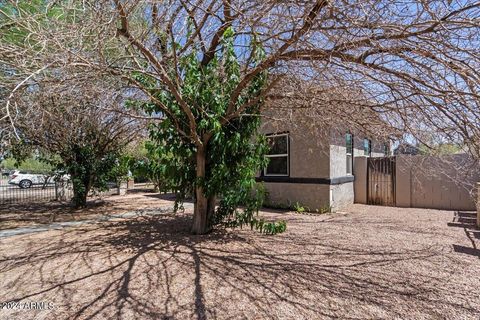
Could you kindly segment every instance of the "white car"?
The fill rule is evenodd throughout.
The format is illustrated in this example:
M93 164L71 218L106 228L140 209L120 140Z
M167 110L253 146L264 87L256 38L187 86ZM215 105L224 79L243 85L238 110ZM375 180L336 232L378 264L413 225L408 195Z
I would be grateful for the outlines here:
M15 170L10 176L8 183L12 185L16 185L23 189L29 188L33 185L39 185L52 184L54 181L52 176L45 175L41 174L34 174L22 171Z

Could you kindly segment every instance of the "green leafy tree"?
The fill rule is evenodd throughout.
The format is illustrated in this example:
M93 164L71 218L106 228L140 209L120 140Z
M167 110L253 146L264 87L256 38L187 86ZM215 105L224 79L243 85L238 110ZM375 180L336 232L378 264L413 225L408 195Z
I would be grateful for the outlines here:
M146 86L150 84L150 94L168 108L175 116L175 122L170 116L161 122L151 125L150 130L151 143L147 147L150 154L155 156L154 169L177 193L179 202L183 201L189 190L194 190L195 210L192 231L201 234L209 231L214 224L228 219L238 221L239 225L253 221L254 214L261 204L254 190L256 172L267 163L264 156L267 149L264 137L256 133L260 123L260 110L264 102L261 96L267 84L267 74L265 70L254 77L248 87L238 98L235 109L249 103L244 110L244 114L225 122L229 106L230 97L240 80L240 64L233 47L234 31L229 27L222 35L222 50L217 53L206 66L202 64L195 49L180 61L180 72L183 76L181 94L186 104L193 106L192 115L196 124L195 133L203 141L198 145L180 133L191 131L188 119L175 98L164 85L160 85L153 79L140 74L136 78ZM261 61L265 53L257 43L253 43L254 56L252 62ZM154 104L149 103L141 105L143 109L150 113L157 113L165 111ZM218 197L220 200L219 209L215 210ZM244 210L237 210L239 205L246 205Z
M138 121L124 117L120 112L124 109L120 92L108 86L108 82L91 82L85 85L63 79L58 79L63 81L53 82L32 92L25 90L21 100L16 101L18 109L17 124L17 129L21 139L13 149L18 150L18 154L30 149L36 149L49 157L44 157L56 170L70 175L73 186L73 202L76 207L86 206L87 196L91 190L106 190L108 182L113 182L120 176L126 175L126 167L120 162L124 147L136 138L141 128Z
M87 195L92 190L96 190L103 191L108 189L107 182L110 182L115 177L114 170L118 160L119 154L118 150L114 150L103 152L95 146L96 138L89 141L85 140L86 143L76 144L71 144L60 153L62 161L55 164L57 168L66 172L70 175L73 187L73 197L72 201L75 207L84 207L87 202Z
M135 179L143 180L143 181L147 180L153 183L156 191L163 192L174 190L174 186L170 185L165 173L166 168L165 163L171 156L162 153L158 153L154 143L148 140L147 140L135 146L131 149L126 151L125 155L122 158L122 160Z
M29 157L18 162L15 158L10 158L6 159L0 163L0 167L5 169L10 170L16 169L33 173L44 174L51 174L54 170L53 166L52 166L46 162L33 157Z
M0 84L6 86L5 118L15 122L15 114L9 106L21 87L67 69L74 69L78 78L88 75L108 74L128 81L133 90L141 91L153 109L161 111L177 134L158 141L180 138L185 146L176 149L194 158L196 197L193 232L200 233L208 231L209 187L196 181L211 180L209 159L215 144L211 142L219 129L245 118L245 113L267 95L275 101L275 107L294 109L309 118L309 122L319 128L335 126L337 119L346 121L353 127L378 123L379 118L387 123L386 128L374 130L387 137L391 127L418 137L419 131L430 130L441 135L448 141L466 146L476 158L480 158L479 110L478 67L480 63L478 29L478 5L475 1L457 2L398 2L372 0L337 2L319 0L286 2L282 1L266 1L261 2L221 0L164 1L138 0L67 0L43 2L59 11L60 15L31 14L21 8L21 4L36 1L8 1L13 13L0 16L1 31L19 28L27 41L0 41L0 63L13 69ZM211 79L221 79L220 93L229 90L231 94L222 117L218 117L212 109L202 109L204 104L195 99L203 89L189 83L207 83L208 70L224 59L225 34L235 28L234 52L240 62L238 72L221 71ZM269 70L268 88L247 94L260 75ZM258 59L254 48L265 47L266 56ZM294 78L303 80L292 87ZM195 65L186 68L188 60Z

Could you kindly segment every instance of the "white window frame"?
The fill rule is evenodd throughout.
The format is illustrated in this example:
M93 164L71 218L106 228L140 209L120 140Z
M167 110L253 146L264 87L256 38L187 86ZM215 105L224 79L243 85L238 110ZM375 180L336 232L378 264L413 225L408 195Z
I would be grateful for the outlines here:
M383 150L384 148L383 152L385 157L387 157L391 156L390 144L387 142L386 141L383 145Z
M354 136L352 133L348 132L345 135L346 153L346 175L351 176L349 175L353 175L353 161L354 143ZM350 135L351 137L351 152L348 152L347 138L346 140L347 135ZM351 172L348 172L348 162L350 165ZM348 156L350 156L350 160L349 158Z
M289 142L289 134L287 133L282 133L278 134L273 134L267 135L267 139L269 138L273 138L277 137L286 136L286 138L287 146L286 144L287 153L283 154L265 155L265 157L270 158L282 157L286 157L287 159L287 173L285 174L277 174L267 173L268 164L264 169L263 172L264 177L265 176L289 176L290 172L289 171L290 167L289 162L289 147L290 149Z
M372 151L373 143L371 139L369 138L364 138L363 143L363 152L365 156L370 157L372 156ZM368 149L368 154L365 154L365 144L366 140L368 142L368 146L369 150Z

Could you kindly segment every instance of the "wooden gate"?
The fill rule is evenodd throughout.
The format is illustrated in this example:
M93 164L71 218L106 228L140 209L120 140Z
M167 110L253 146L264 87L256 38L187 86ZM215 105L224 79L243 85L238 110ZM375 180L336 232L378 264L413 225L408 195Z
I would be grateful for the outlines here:
M372 205L395 206L396 202L395 195L395 157L384 157L380 158L367 158L367 203Z

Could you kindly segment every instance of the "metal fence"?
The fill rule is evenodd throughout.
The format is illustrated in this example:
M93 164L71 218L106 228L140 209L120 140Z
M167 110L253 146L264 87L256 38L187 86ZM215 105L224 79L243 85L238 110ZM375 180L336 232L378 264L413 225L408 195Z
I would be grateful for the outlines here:
M70 181L57 181L39 185L33 185L28 188L21 188L16 185L12 185L8 184L8 179L2 177L0 180L0 204L21 203L31 203L51 201L68 201L72 199L73 195L73 189ZM107 184L107 190L100 192L91 192L88 197L101 197L119 194L119 185L115 182L111 182Z
M16 185L9 185L7 179L3 178L0 181L0 204L11 203L20 203L39 202L57 200L69 200L73 194L71 186L66 183L53 182L40 185L33 185L28 188L21 188Z

